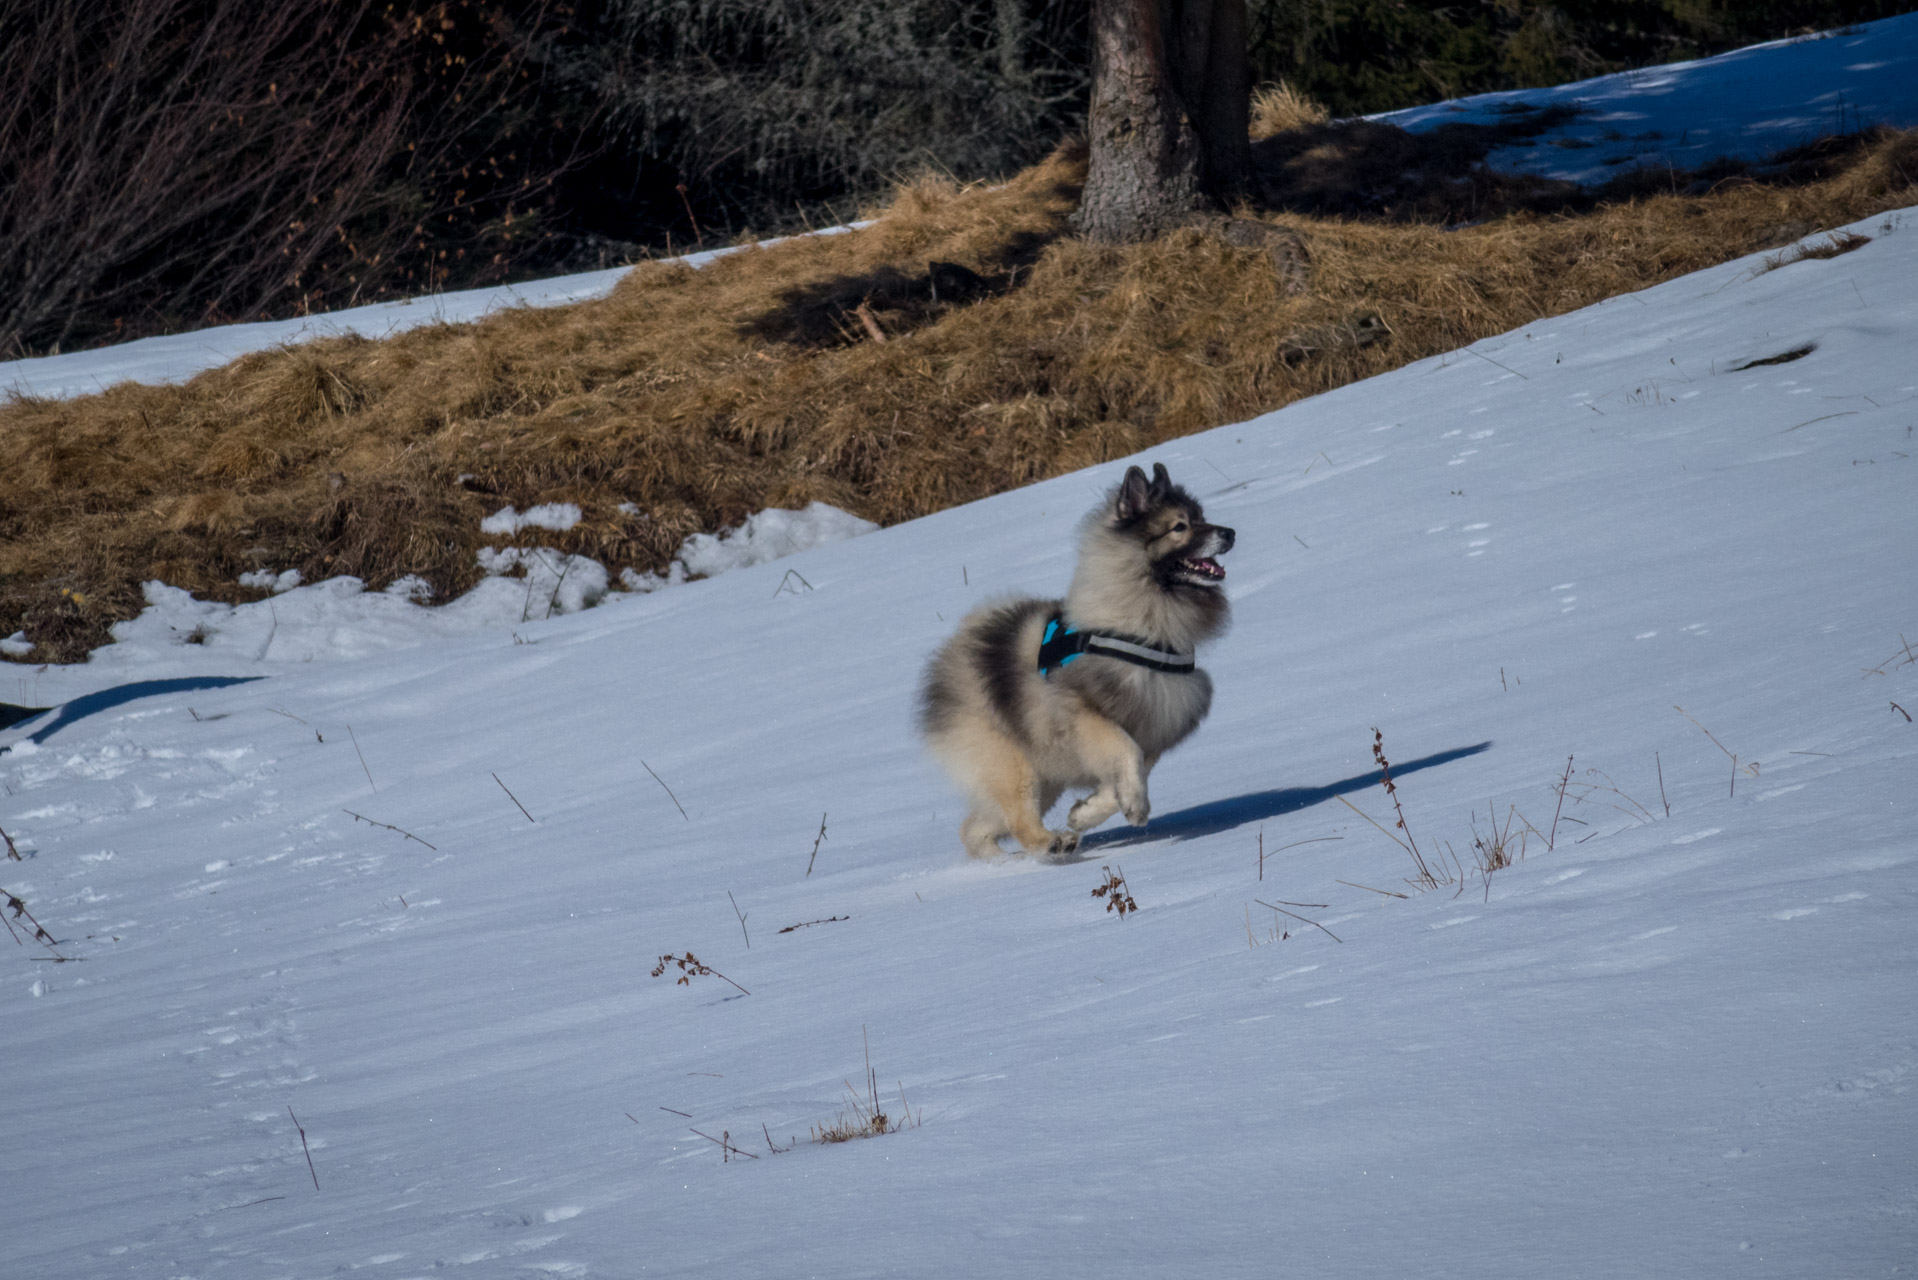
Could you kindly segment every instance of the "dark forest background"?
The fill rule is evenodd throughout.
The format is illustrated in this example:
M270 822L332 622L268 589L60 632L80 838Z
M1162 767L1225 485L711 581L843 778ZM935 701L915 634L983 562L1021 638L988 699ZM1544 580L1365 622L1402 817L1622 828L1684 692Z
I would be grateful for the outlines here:
M1084 122L1087 0L295 0L0 0L0 359L228 321L283 317L397 296L619 264L652 254L848 218L862 199L928 167L967 180L1005 175L1036 160ZM1254 84L1282 81L1343 117L1470 93L1547 85L1906 12L1913 0L1560 0L1248 0Z

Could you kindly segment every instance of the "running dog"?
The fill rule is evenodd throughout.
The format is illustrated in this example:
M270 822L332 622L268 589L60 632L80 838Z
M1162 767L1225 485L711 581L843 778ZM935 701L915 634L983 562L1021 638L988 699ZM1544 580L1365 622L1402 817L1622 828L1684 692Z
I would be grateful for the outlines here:
M1155 464L1151 479L1136 465L1081 524L1077 569L1064 600L1017 599L988 604L971 613L929 663L920 693L918 727L927 744L971 802L959 834L970 855L989 858L1002 852L1000 838L1010 835L1028 853L1062 855L1076 850L1081 835L1120 811L1131 825L1144 826L1150 811L1146 780L1157 759L1192 733L1210 710L1212 682L1193 660L1197 644L1222 634L1230 618L1219 557L1235 544L1234 530L1206 523L1200 503ZM1069 809L1065 831L1047 830L1043 818L1067 787L1092 790Z

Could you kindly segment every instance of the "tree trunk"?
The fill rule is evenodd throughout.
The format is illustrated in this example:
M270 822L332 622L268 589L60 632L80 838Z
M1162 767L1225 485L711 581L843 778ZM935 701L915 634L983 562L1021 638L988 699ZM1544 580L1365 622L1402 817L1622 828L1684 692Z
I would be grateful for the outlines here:
M1094 0L1092 14L1093 75L1088 178L1077 217L1080 230L1088 239L1119 243L1143 240L1204 215L1217 213L1246 185L1250 171L1246 0Z

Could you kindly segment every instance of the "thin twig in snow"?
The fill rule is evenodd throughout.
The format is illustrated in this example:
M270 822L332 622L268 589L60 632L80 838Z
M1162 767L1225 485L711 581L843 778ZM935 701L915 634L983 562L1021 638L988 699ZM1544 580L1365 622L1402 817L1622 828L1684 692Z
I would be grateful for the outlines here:
M760 1158L755 1154L746 1152L731 1144L729 1131L723 1131L725 1139L714 1138L696 1129L689 1130L701 1137L722 1147L723 1155L723 1160L729 1159L730 1154L737 1154L756 1160Z
M1336 935L1319 923L1303 916L1283 909L1261 900L1254 899L1259 904L1291 918L1299 920L1321 930L1331 937L1336 942L1343 942Z
M1467 346L1465 351L1514 375L1519 377L1523 380L1529 380L1528 376L1497 361Z
M377 793L377 786L373 779L362 752L357 743L357 739L349 723L347 728L363 769L374 792Z
M1401 899L1406 899L1410 896L1400 892L1378 889L1337 879L1335 882L1345 885L1390 897Z
M642 759L641 764L655 780L664 789L680 812L685 820L690 821L689 816L680 804L671 789L650 766Z
M826 923L838 922L849 920L851 916L834 916L820 919L798 923L776 931L781 934L789 933L803 928Z
M312 1161L305 1131L298 1121L289 1104L287 1109L301 1137L303 1150L309 1167L309 1172L316 1190L319 1190L316 1171Z
M820 829L815 841L805 874L809 877L820 844L826 836L826 826L827 814L823 812Z
M1548 853L1555 848L1555 834L1563 804L1566 789L1572 768L1573 756L1568 755L1567 765L1558 789L1558 800L1551 829L1547 836Z
M528 819L529 823L536 823L536 821L497 775L494 771L491 775L513 802Z
M420 843L432 850L437 851L436 847L413 834L390 824L378 822L350 810L341 810L358 820L377 827L393 831L400 834L407 839Z
M55 940L30 912L21 898L0 888L0 899L4 899L5 912L11 912L11 918L0 914L0 923L4 923L18 945L25 946L13 921L22 920L31 925L33 937L47 949L56 962L64 962L71 958L62 955L57 949Z

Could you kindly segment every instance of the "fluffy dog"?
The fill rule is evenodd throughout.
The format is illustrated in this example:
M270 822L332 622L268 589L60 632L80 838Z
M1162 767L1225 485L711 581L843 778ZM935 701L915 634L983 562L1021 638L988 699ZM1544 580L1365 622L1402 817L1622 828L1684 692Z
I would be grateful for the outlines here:
M993 857L1008 834L1028 853L1069 854L1083 833L1120 811L1135 826L1145 825L1150 809L1146 779L1158 758L1194 731L1209 711L1213 684L1192 660L1196 645L1223 633L1230 614L1217 557L1232 549L1234 530L1206 523L1200 503L1155 464L1151 479L1136 465L1082 523L1077 568L1065 600L1018 599L989 604L970 614L929 664L921 690L918 723L926 743L971 802L960 836L972 856ZM1066 831L1047 830L1042 819L1066 788L1092 788L1068 811Z

